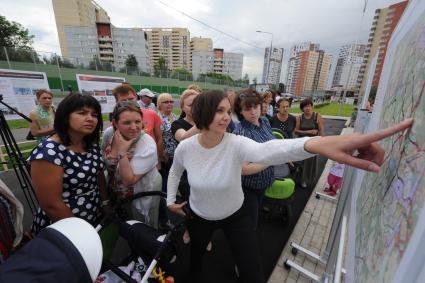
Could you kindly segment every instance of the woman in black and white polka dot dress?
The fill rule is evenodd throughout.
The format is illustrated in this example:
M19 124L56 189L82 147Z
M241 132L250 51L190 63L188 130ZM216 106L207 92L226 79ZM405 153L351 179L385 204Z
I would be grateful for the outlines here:
M75 216L83 219L94 225L98 220L102 204L107 204L108 200L105 191L103 170L104 166L100 151L97 145L102 125L101 110L99 103L92 97L79 94L72 94L64 99L59 105L57 109L54 126L56 134L39 144L30 157L32 181L40 206L33 220L32 232L37 233L43 228L54 222L64 218Z

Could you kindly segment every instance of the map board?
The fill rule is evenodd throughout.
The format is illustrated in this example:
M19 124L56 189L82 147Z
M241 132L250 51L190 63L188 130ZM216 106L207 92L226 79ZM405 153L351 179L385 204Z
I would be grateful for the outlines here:
M125 82L125 78L119 77L112 77L92 75L80 74L76 74L77 82L79 91L83 94L88 94L94 96L98 100L101 105L102 109L102 113L111 113L116 103L114 96L112 94L112 90L117 86Z
M0 93L3 97L3 102L27 116L34 108L36 104L36 92L40 89L49 89L46 73L42 72L22 71L7 69L0 69ZM21 119L23 118L3 105L0 105L0 109L7 120L16 119Z
M386 139L380 143L386 150L385 162L379 174L369 173L359 174L354 185L350 219L353 223L355 234L350 234L349 242L353 248L349 248L348 261L347 282L416 282L423 272L425 260L424 244L425 240L425 177L425 10L425 1L413 0L408 5L389 43L372 116L369 122L368 132L385 128L411 117L415 119L414 126L403 135L399 134Z

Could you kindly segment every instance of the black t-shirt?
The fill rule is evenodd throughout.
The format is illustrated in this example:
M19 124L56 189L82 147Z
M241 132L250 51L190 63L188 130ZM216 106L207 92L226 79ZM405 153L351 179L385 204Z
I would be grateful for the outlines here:
M176 133L179 129L185 129L183 130L187 131L193 127L193 125L189 123L185 120L182 118L179 119L174 121L171 126L171 131L173 135L174 138Z
M293 132L295 128L296 122L296 117L290 114L288 115L288 119L284 122L283 122L278 119L277 114L276 114L271 118L269 120L270 124L272 128L276 128L281 130L285 133L287 138L293 138Z

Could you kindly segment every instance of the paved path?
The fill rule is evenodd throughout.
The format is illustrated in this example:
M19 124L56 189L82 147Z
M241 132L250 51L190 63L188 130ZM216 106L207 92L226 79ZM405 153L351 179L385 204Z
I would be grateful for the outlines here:
M284 266L284 262L288 259L291 260L317 275L321 275L326 267L299 252L295 257L291 252L291 242L296 243L318 255L323 255L326 247L332 224L337 203L321 198L316 200L315 193L312 193L309 200L281 254L276 266L269 279L268 283L296 282L300 283L313 282L292 268L289 272ZM330 168L335 161L328 160L324 170L316 186L314 191L321 192L327 185L327 178ZM341 134L347 134L352 133L353 128L345 128Z

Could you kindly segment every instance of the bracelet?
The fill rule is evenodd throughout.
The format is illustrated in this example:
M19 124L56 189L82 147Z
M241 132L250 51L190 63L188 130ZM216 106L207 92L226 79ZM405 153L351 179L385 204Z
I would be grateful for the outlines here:
M105 206L109 205L110 201L109 199L107 200L103 200L102 203L102 207Z

